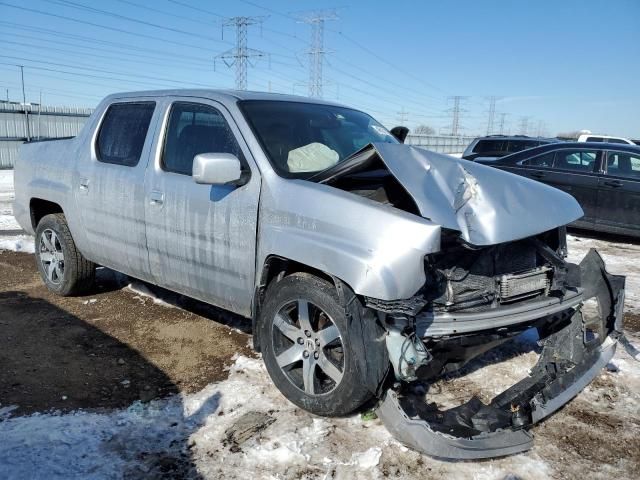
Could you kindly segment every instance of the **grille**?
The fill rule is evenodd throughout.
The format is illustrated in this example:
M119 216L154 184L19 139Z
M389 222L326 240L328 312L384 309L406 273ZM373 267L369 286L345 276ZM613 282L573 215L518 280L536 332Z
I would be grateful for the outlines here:
M504 301L505 302L513 301L548 291L550 282L550 269L541 270L535 246L526 240L496 246L474 251L465 249L460 249L442 256L432 266L435 270L436 281L431 284L438 286L431 291L431 298L435 307L450 311L482 307Z

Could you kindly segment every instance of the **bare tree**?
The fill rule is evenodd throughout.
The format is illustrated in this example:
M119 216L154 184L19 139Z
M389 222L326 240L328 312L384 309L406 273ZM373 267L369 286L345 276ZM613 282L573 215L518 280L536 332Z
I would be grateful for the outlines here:
M418 125L413 131L414 135L415 134L434 135L436 132L434 128L430 126L422 124L423 125Z

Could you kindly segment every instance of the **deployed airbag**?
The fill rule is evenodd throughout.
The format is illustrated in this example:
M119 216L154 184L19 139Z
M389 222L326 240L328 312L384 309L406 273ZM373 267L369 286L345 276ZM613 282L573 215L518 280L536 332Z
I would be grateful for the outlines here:
M316 142L291 150L288 155L287 165L290 172L313 172L323 170L336 164L339 159L338 153L325 145L320 143Z

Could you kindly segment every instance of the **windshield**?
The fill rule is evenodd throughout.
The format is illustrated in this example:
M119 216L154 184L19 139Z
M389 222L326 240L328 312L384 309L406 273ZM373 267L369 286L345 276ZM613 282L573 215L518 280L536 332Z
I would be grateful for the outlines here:
M376 142L399 143L396 139L382 126L367 114L347 108L320 104L278 101L259 101L249 100L239 102L240 107L277 173L284 177L306 178L317 172L330 168L343 161L351 155L370 143Z

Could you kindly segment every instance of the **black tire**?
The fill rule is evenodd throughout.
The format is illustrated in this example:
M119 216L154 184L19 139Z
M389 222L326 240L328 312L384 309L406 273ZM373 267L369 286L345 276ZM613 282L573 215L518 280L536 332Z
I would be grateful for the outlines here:
M45 215L40 221L36 229L35 246L36 265L45 284L50 291L62 296L68 296L77 295L88 291L93 287L95 278L95 264L87 260L77 249L63 213ZM52 265L48 258L53 258L58 268L52 268L53 272L51 275L48 268ZM47 245L51 246L51 232L55 233L53 245L56 255L52 251ZM57 251L61 251L62 256L57 255Z
M267 370L275 385L287 399L296 405L314 414L324 416L342 416L353 412L374 396L366 384L361 362L350 336L344 305L340 303L336 288L329 282L307 273L295 273L271 284L266 293L266 299L261 310L258 329L261 349ZM298 311L300 307L299 299L309 306L308 317L313 330L312 335L303 337L302 342L291 340L300 332L307 332L302 327ZM286 351L295 351L287 360L296 358L300 348L310 352L308 356L283 367L279 366L278 359ZM336 326L339 338L325 344L324 340L332 337L336 331L332 326ZM284 334L281 326L282 318L286 318L288 336ZM333 379L338 377L327 361L331 362L341 376L339 383ZM310 362L312 358L319 359L310 367L305 367L305 361ZM305 383L305 372L312 372L306 379L313 379ZM334 374L332 378L324 369ZM322 343L314 343L321 338ZM277 314L281 320L276 320Z

